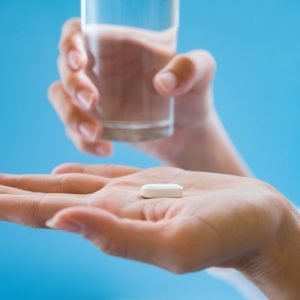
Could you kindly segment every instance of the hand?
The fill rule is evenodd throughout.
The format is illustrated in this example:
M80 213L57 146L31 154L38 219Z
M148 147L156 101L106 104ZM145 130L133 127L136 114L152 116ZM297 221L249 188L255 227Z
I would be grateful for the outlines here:
M156 265L176 273L183 273L195 271L212 266L233 267L242 271L270 295L274 293L272 286L277 286L276 293L282 295L279 288L290 286L299 279L295 270L300 267L298 258L299 248L299 216L282 196L270 186L256 180L225 175L219 175L195 172L190 172L172 168L158 168L147 170L140 170L127 167L65 165L55 170L55 176L2 176L0 180L0 215L1 219L17 222L32 226L44 226L45 222L58 212L48 224L51 227L78 233L87 237L101 249L107 253ZM184 197L180 199L142 199L139 194L141 185L150 182L173 182L184 186ZM59 212L63 208L68 208Z
M192 139L199 139L198 143L202 143L202 152L207 151L205 145L209 128L215 124L217 117L213 105L211 88L215 70L215 61L207 51L199 50L183 55L179 55L172 59L168 65L153 78L153 85L158 93L166 97L176 97L175 133L173 137L156 141L139 143L135 145L148 153L166 162L178 160L178 156ZM63 29L60 45L61 54L58 61L58 65L61 77L61 82L53 84L49 91L49 97L54 107L66 126L68 134L78 148L82 151L98 155L108 155L112 153L112 144L106 141L101 140L101 125L91 113L96 106L102 100L96 88L84 71L88 61L83 41L79 19L67 22ZM198 158L205 155L199 151Z

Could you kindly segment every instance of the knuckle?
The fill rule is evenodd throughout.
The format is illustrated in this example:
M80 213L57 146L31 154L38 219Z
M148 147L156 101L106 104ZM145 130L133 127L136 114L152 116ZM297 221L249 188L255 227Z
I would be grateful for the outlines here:
M67 36L61 39L60 43L59 44L59 50L62 52L68 52L74 45L74 39L72 34L71 36Z
M64 77L64 83L66 87L69 91L75 92L76 88L81 85L79 84L81 83L79 77L76 75L78 74L70 73Z
M94 239L94 243L105 253L112 256L116 256L124 258L129 258L129 253L128 248L124 245L119 245L121 244L116 242L116 238L112 237L108 237L103 239L97 238Z
M72 30L73 31L77 31L75 30L79 31L81 27L80 20L77 18L72 18L70 19L64 23L64 24L62 28L62 33L63 35L66 34Z
M180 268L182 267L175 265L177 266L172 266L167 269L172 273L178 275L182 275L186 273Z
M38 194L34 197L33 198L31 204L31 217L30 215L32 227L41 228L45 226L44 222L43 221L40 216L40 212L42 203L43 202L45 197L47 197L47 194Z
M80 21L80 19L78 18L72 18L65 23L71 28L77 29L79 30L81 26Z
M65 120L66 124L72 128L73 129L77 129L78 117L78 112L76 108L72 105L69 105L68 109L66 109Z
M69 176L71 175L65 174L59 174L58 177L57 185L54 186L53 193L58 193L63 191L65 187L65 186L69 184Z
M101 242L102 241L98 241L100 240L96 238L95 240L95 244L105 253L110 255L114 255L116 253L116 249L115 244L111 239L107 239Z
M56 82L52 84L51 84L48 90L48 99L52 102L53 102L55 98L56 100L56 97L60 94L62 86L60 82Z
M190 57L186 55L179 55L177 59L177 65L176 63L177 68L180 72L190 74L195 72L196 70L196 66L193 59Z
M178 56L177 59L178 62L183 65L193 65L194 63L191 57L188 55L187 55L182 54Z
M107 237L103 238L96 234L95 233L91 239L91 240L100 250L106 254L113 256L123 256L127 253L124 253L118 248L114 238L112 237Z
M204 60L208 68L211 72L215 72L213 71L215 70L217 65L216 61L214 57L209 51L205 50L197 50L192 53L198 57L198 59Z

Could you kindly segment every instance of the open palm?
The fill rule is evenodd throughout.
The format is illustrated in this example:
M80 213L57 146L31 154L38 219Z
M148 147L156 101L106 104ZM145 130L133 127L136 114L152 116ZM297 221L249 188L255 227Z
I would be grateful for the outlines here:
M119 166L94 166L66 165L57 169L55 175L16 176L2 175L0 181L0 219L37 227L44 227L47 220L59 212L50 223L54 227L80 233L91 239L100 248L107 253L154 264L177 273L194 271L211 266L234 266L239 263L241 258L269 243L276 233L281 216L280 209L282 202L275 191L264 184L253 179L196 172L189 172L173 168L158 168L143 170ZM167 182L178 183L184 187L184 196L180 199L163 198L159 199L143 199L140 195L140 187L147 183L165 183ZM270 207L274 210L271 214Z

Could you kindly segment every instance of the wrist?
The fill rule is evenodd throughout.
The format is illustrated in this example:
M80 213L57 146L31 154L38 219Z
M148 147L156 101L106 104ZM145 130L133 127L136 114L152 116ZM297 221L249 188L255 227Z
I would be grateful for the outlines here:
M176 147L174 147L177 151L172 151L172 155L168 157L168 163L181 168L189 170L200 171L209 171L211 162L211 159L207 159L211 151L213 146L210 141L210 137L217 131L221 130L220 122L218 121L218 117L215 111L213 110L203 119L195 125L190 127L184 128L177 128L174 137L176 140Z
M249 176L250 173L243 162L225 130L216 111L212 108L205 118L195 126L183 129L176 130L176 134L174 136L173 148L168 151L161 159L169 165L192 171L199 171L217 173L229 174L241 176Z
M278 229L272 235L272 239L264 245L255 254L249 256L247 259L240 263L238 269L242 272L260 288L270 299L279 300L283 299L288 300L294 300L299 299L300 291L300 218L298 212L281 196L277 196L275 203L279 203L281 214L280 221L278 225Z
M216 125L214 120L218 118L213 108L205 114L206 115L201 117L199 122L182 126L175 125L174 133L171 137L154 141L133 144L138 148L146 152L150 155L170 166L176 167L188 170L200 171L204 171L203 164L205 153L209 147L205 141L206 138L211 134L212 130Z
M205 171L205 157L209 147L206 141L207 137L213 132L212 128L216 126L216 122L213 120L217 119L217 115L215 111L211 110L204 116L202 116L200 121L195 124L180 126L175 125L175 130L173 136L165 140L162 148L159 140L158 142L160 145L157 152L157 147L154 147L155 152L152 154L167 165L193 171ZM147 152L151 154L151 150Z

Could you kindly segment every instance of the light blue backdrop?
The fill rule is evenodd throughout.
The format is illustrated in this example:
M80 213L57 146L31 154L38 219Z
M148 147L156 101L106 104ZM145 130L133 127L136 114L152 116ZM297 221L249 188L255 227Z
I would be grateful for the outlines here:
M218 62L218 71L215 90L217 107L231 136L257 176L273 184L296 203L300 204L299 177L300 126L299 122L300 76L300 2L296 0L254 0L250 1L196 0L182 0L180 52L195 48L206 48L214 54ZM35 173L48 172L57 164L68 161L91 163L119 163L145 167L156 166L157 162L125 145L118 145L115 157L106 160L93 158L79 153L66 138L63 127L48 103L46 92L49 84L58 77L56 69L57 43L62 23L69 17L79 15L79 0L0 0L0 130L1 134L0 155L0 172L21 173ZM122 298L139 299L242 299L232 288L201 273L178 277L154 268L105 256L84 240L69 234L30 229L10 224L0 223L0 299L118 299Z

